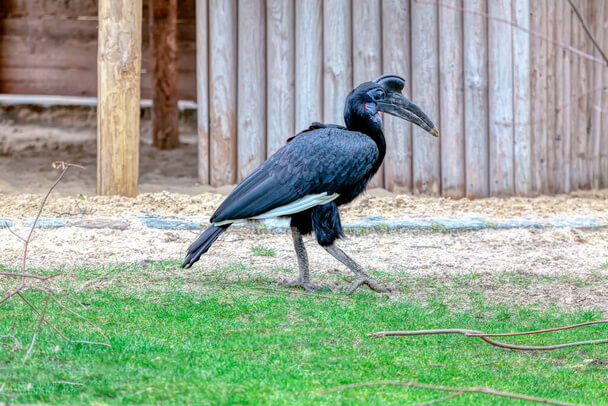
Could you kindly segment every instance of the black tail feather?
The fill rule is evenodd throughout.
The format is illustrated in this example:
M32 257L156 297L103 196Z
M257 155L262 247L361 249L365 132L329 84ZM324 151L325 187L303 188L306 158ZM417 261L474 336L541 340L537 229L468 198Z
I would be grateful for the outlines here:
M191 245L188 249L186 258L180 268L189 268L200 259L201 255L205 253L215 241L230 225L230 224L220 226L212 225L205 230Z

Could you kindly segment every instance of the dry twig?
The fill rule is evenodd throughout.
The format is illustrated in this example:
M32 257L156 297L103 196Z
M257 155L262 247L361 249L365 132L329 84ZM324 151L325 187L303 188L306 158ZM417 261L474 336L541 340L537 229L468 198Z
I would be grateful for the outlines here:
M84 169L82 166L61 161L53 162L53 168L62 170L57 179L45 195L26 239L17 234L5 223L5 227L15 236L24 243L24 247L21 266L21 272L0 272L0 276L11 278L20 278L21 282L19 286L0 299L0 305L7 301L12 299L17 296L35 313L40 317L40 318L24 359L24 363L28 359L34 346L42 324L45 323L58 333L62 338L71 343L77 343L110 346L106 343L70 339L64 334L52 323L46 317L48 304L51 299L63 310L80 319L96 329L96 330L104 339L108 339L101 329L88 319L79 313L68 308L59 300L52 290L46 283L51 279L60 275L61 273L45 276L34 275L26 273L26 267L29 245L32 240L34 231L50 194L63 178L67 171L72 167ZM29 290L39 291L46 294L46 299L42 313L22 294ZM28 279L34 283L37 281L45 285L39 286L27 283ZM13 299L13 310L15 313L14 303ZM11 336L0 336L1 337L15 337Z
M477 387L465 388L451 387L432 385L409 381L382 381L378 382L366 382L343 385L323 391L321 395L353 388L381 386L401 386L451 392L455 392L459 395L466 393L477 393L514 399L525 400L539 403L562 406L578 406L575 404L552 400L544 398L540 398L514 393L497 391L488 387ZM441 398L430 402L437 403L455 397L458 395ZM433 403L427 402L422 404L428 405Z
M591 340L552 345L538 346L516 345L494 340L488 337L504 337L528 335L538 334L576 328L591 325L608 323L608 320L594 321L565 326L532 331L509 333L485 333L480 331L465 329L439 329L421 330L399 331L384 331L367 334L371 337L400 336L433 335L438 334L461 334L467 337L476 337L481 339L491 345L503 348L524 351L549 351L569 347L587 345L608 343L608 339Z
M597 40L589 28L585 20L578 9L575 5L572 0L567 0L570 6L581 23L586 34L592 42L597 51L599 52L608 67L608 58L599 44Z

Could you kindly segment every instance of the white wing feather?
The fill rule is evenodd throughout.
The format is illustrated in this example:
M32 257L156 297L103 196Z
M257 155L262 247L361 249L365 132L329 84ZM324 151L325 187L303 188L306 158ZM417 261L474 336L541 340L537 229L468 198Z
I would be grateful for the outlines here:
M327 192L323 192L323 193L305 196L288 204L277 207L259 215L247 219L264 219L288 215L304 211L315 206L327 204L339 197L338 193L328 195ZM231 220L225 220L220 222L214 223L217 226L228 224L245 219L233 219Z

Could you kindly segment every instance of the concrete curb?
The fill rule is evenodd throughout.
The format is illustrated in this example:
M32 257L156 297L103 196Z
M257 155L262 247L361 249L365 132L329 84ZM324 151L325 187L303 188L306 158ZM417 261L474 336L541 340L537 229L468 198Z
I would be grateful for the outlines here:
M589 218L557 218L534 220L520 218L506 219L467 218L463 219L445 218L415 219L385 219L379 216L361 218L357 221L344 223L343 228L347 231L355 232L362 231L395 231L399 230L454 231L496 229L536 228L536 229L569 227L574 228L595 228L608 227L608 223ZM147 228L165 230L199 230L205 228L209 223L209 216L191 216L176 215L168 217L152 216L137 216L125 218L97 218L85 219L39 218L36 227L47 229L71 227L94 229L103 229L126 230L133 224L139 223ZM279 233L287 232L289 228L289 221L284 219L270 219L251 223L236 223L231 227ZM31 228L34 218L28 218L19 220L0 218L0 228L4 227L5 223L12 227L19 225Z

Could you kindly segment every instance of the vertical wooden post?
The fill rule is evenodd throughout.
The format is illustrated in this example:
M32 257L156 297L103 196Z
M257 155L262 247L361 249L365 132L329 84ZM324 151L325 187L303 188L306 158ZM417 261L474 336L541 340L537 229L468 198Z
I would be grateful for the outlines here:
M100 0L98 4L98 22L99 26L98 45L98 96L97 129L98 146L97 151L97 193L104 195L136 196L138 192L140 99L140 80L142 45L142 1Z
M561 151L559 140L556 139L557 135L556 124L557 119L556 112L556 87L560 86L555 75L555 62L558 52L558 48L549 42L546 42L546 48L545 59L543 63L543 67L546 71L546 102L544 115L545 119L543 124L546 128L547 140L547 169L546 190L543 192L550 195L554 194L555 188L552 175L554 167L559 164L557 161L558 150ZM547 21L542 25L545 27L544 35L549 38L553 38L554 34L556 19L556 7L558 3L552 0L547 0L545 11L542 18Z
M589 96L588 91L591 81L589 75L588 62L585 58L577 57L578 71L578 86L575 95L578 97L575 103L575 109L577 117L577 126L572 145L573 149L572 154L573 161L572 180L572 185L573 189L583 189L588 187L588 174L587 153L588 131L588 104ZM589 40L580 22L575 18L574 23L576 27L576 38L575 47L584 52L588 53L592 53ZM588 1L577 1L576 4L583 16L586 16L587 5Z
M352 89L352 51L351 10L352 5L350 0L323 0L323 36L324 64L324 114L323 121L329 123L344 124L344 105L346 97Z
M354 0L352 3L352 17L353 75L353 87L358 85L364 82L373 80L381 74L382 64L382 40L381 5L379 0ZM376 174L368 184L368 188L384 187L384 168L382 165Z
M511 26L502 22L491 19L488 22L489 87L489 132L490 136L489 149L490 184L490 194L496 196L505 196L512 195L514 191L513 120L513 68L512 47ZM511 9L509 0L493 0L488 2L488 12L490 16L511 19Z
M287 138L293 136L295 131L294 84L295 71L294 60L295 54L294 50L295 46L294 14L295 6L293 0L267 0L266 20L267 24L267 92L268 96L267 103L267 116L271 118L267 123L267 155L272 154L285 143Z
M179 115L177 103L178 99L178 47L177 24L177 0L150 0L149 4L150 16L149 22L150 26L150 38L153 56L153 106L152 110L153 132L153 145L160 149L173 149L179 145Z
M237 7L236 0L209 0L209 7L209 106L210 126L209 130L210 140L210 184L216 186L235 183L236 179L237 147L237 125L236 121L237 101Z
M570 55L570 83L569 108L571 113L570 130L570 151L566 151L569 155L570 181L570 190L578 190L578 168L576 156L577 153L576 148L578 141L579 102L580 87L579 64L580 55ZM580 27L580 23L576 17L573 10L568 5L568 13L570 21L570 45L576 48L578 47L578 39Z
M413 1L411 5L412 71L412 101L422 109L437 126L440 121L439 112L439 87L438 16L438 5L434 3L425 3ZM418 193L425 193L437 195L440 193L440 140L433 137L419 127L413 126L413 192Z
M464 8L477 11L479 14L465 12L463 16L464 64L465 96L465 135L466 193L467 197L472 198L487 197L489 193L488 134L488 82L487 63L488 59L487 42L487 20L484 16L487 11L487 0L465 0Z
M608 68L605 64L593 63L592 70L593 74L592 87L593 91L590 96L591 132L591 139L587 146L589 159L590 171L590 185L593 190L599 188L600 180L600 168L601 130L602 114L606 114L602 109L602 90L606 83L603 83L603 71L607 70ZM601 47L603 40L603 33L606 28L602 27L605 4L605 0L598 2L594 2L590 5L591 9L591 30L596 33L598 41ZM593 55L599 58L600 54L594 46Z
M197 101L197 123L198 145L198 181L204 184L209 184L209 128L208 81L208 36L207 32L208 28L208 23L207 12L208 14L207 0L196 0L196 61Z
M382 0L382 44L383 72L398 74L406 80L405 94L410 88L410 63L411 59L410 52L410 5L408 1L394 0ZM411 125L398 118L385 114L384 119L384 129L387 145L386 157L384 163L385 186L391 191L400 192L410 192L412 185L412 129Z
M530 80L531 98L532 149L531 167L532 179L532 189L535 194L546 193L547 187L547 161L548 149L547 145L546 106L547 102L546 81L547 70L545 65L546 57L547 42L535 36L530 38L530 44L531 76ZM531 29L544 35L546 31L546 0L531 0L530 6L531 14Z
M513 89L514 93L513 100L514 134L514 194L527 196L532 193L531 170L531 150L532 144L531 140L530 89L530 38L529 34L519 29L513 28ZM515 22L526 29L530 29L530 7L529 0L514 0L512 4L512 15Z
M464 107L463 51L463 19L462 12L458 10L462 5L462 0L448 0L445 4L454 8L439 7L439 62L440 100L440 116L441 122L439 126L441 133L441 187L443 196L456 198L465 196L465 162Z
M296 1L295 5L297 18L295 24L295 132L301 131L308 127L313 121L322 121L323 105L323 33L322 0L309 0L307 1Z
M555 65L555 74L557 79L556 88L556 115L557 113L554 155L552 162L551 174L555 193L567 193L570 189L570 126L571 107L569 106L570 100L570 90L571 86L570 73L570 51L558 47L557 56L554 61ZM556 7L556 22L554 30L556 40L561 43L569 44L570 40L570 5L566 2L561 2Z
M237 77L238 89L237 143L238 157L237 183L241 181L252 172L264 161L266 154L266 96L265 49L265 9L263 0L249 0L239 2L238 11L238 73Z
M600 187L604 188L608 187L608 89L602 89L602 123L600 149ZM600 30L600 34L602 38L601 43L603 49L605 50L608 46L608 30ZM601 24L602 28L608 26L608 5L604 5L604 13L602 17ZM602 77L603 86L608 87L608 69L604 66Z

